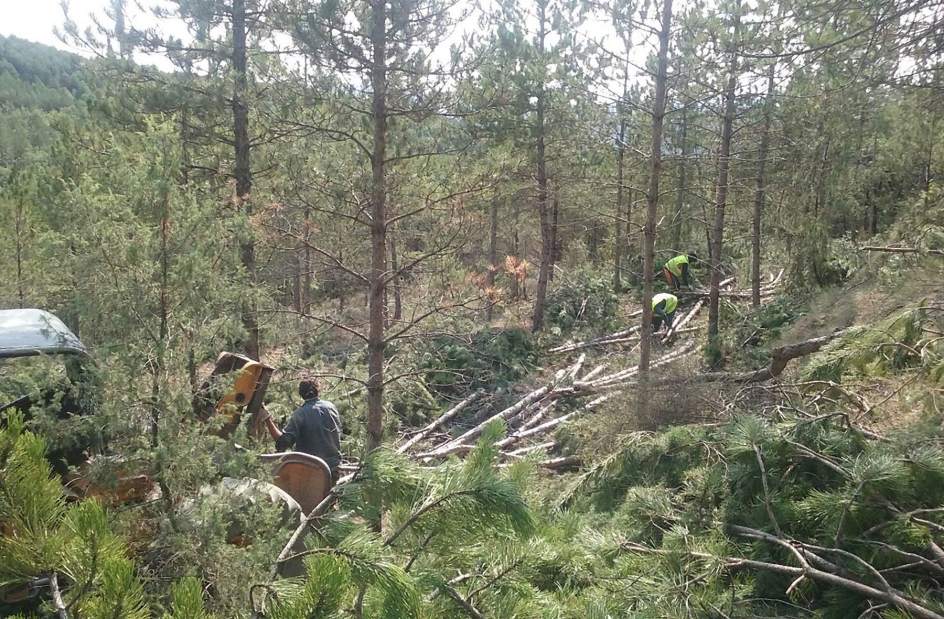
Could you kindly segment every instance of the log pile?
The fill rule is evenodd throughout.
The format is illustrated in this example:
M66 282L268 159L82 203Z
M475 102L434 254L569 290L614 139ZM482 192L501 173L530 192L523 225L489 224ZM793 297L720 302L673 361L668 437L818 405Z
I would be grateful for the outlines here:
M471 451L486 426L499 419L505 420L508 430L507 436L494 444L504 459L518 459L525 454L554 449L557 443L544 439L549 433L578 416L591 412L611 397L612 393L624 390L634 385L634 379L639 369L635 366L608 372L603 364L581 375L586 356L582 354L575 363L557 371L548 382L525 394L513 404L489 416L457 437L446 440L425 451L410 454L426 464L456 454L463 454ZM668 353L652 364L652 368L662 367L699 350L692 341ZM567 399L587 398L591 396L595 398L559 416L551 416L559 401ZM427 428L441 427L454 408L427 426ZM419 442L414 438L397 449L401 453L406 453ZM521 443L530 440L543 441L535 445L517 447ZM562 465L544 468L560 469ZM567 460L568 465L573 464L572 460Z
M490 412L485 408L472 418L471 427L437 442L433 439L444 435L433 431L445 428L462 410L481 402L481 393L474 394L451 408L399 446L397 450L425 464L431 464L453 455L461 455L470 452L487 426L500 419L506 423L507 435L493 445L499 450L501 459L508 463L542 453L551 454L559 446L550 436L553 431L577 417L591 413L616 393L633 389L637 384L638 369L636 365L618 368L602 363L588 370L584 369L589 350L639 341L640 325L635 325L615 332L583 341L571 342L549 349L550 353L563 354L581 352L578 358L520 397L512 404L496 412ZM679 336L697 331L696 320L706 304L706 292L693 293L697 300L661 339L662 345L668 345ZM683 338L675 348L669 349L649 366L653 369L663 368L697 352L700 348L694 337ZM573 457L553 458L538 462L546 470L559 470L579 465ZM734 298L750 298L750 291L734 290L734 277L721 281L723 293ZM761 290L762 296L771 296L779 286L783 273L782 268L776 276L771 274ZM766 368L751 375L733 377L751 381L762 380L779 372ZM790 359L791 350L782 355L774 354L775 365ZM677 383L678 378L672 377L654 382ZM637 316L642 312L636 311L630 316Z

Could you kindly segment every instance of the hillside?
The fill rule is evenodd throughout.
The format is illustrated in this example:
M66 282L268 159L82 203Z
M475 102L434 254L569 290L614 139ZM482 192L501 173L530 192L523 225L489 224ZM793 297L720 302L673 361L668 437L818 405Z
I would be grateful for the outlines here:
M0 615L65 619L682 618L944 619L944 198L941 188L940 10L926 3L605 1L505 0L499 3L170 0L148 15L124 0L107 1L88 30L56 23L87 59L11 37L0 41Z

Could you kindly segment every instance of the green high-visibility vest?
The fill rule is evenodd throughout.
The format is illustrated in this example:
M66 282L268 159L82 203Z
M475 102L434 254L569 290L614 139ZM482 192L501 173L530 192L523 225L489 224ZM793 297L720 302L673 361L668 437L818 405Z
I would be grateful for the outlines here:
M665 268L669 270L674 275L679 278L682 277L682 265L689 265L689 259L687 255L678 255L665 263Z
M665 302L664 314L670 314L676 310L678 303L678 299L675 295L667 293L660 293L653 296L652 301L653 312L660 303Z

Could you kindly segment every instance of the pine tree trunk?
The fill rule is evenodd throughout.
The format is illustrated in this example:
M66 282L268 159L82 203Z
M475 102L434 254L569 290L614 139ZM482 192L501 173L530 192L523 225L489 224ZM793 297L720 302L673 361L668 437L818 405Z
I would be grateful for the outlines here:
M627 259L631 264L637 264L634 258L641 257L640 254L635 254L632 250L633 230L633 208L636 198L636 192L630 188L624 189L626 195L625 200L625 212L624 235L623 243L624 249L623 271L624 279L631 273L626 266Z
M313 265L311 247L311 216L310 207L306 205L304 211L304 233L303 266L300 301L301 303L301 311L307 313L310 307L310 297L313 273Z
M622 277L623 255L625 242L623 217L624 171L626 119L620 118L619 141L617 148L617 180L616 203L616 228L614 240L614 259L613 288L615 292L622 292Z
M536 106L536 159L537 203L539 214L541 237L541 255L537 285L536 285L532 319L532 332L540 331L543 327L546 294L552 266L554 248L548 203L545 144L545 93L543 80L538 87ZM539 22L538 45L538 57L543 60L546 31L546 0L538 0L538 18Z
M25 233L23 222L24 216L24 207L22 197L16 196L15 221L15 248L16 268L17 290L17 300L19 309L25 307L25 296L23 266L24 241L23 236Z
M247 227L240 241L240 257L242 265L246 271L249 283L249 289L242 310L242 322L247 334L245 352L250 358L258 359L260 350L259 333L254 297L257 278L254 240L251 219L253 213L250 194L252 186L250 155L249 120L248 105L246 101L247 83L246 15L245 0L233 0L232 8L234 89L232 103L235 159L234 174L237 206L242 209L247 222Z
M373 18L371 26L372 59L371 78L372 93L373 149L371 159L372 175L371 198L371 266L368 279L369 295L368 371L367 388L368 417L367 422L367 450L372 451L380 446L383 436L384 360L384 295L386 271L386 204L385 169L387 126L386 93L386 0L371 0Z
M292 262L293 271L292 276L292 305L296 312L302 313L301 291L302 287L302 274L304 267L302 255L302 242L294 250L294 259Z
M514 211L513 236L513 241L512 254L515 259L516 268L521 259L520 254L519 221L520 211L516 204ZM520 299L522 292L517 272L514 272L512 280L512 297L516 302Z
M395 231L391 228L388 233L390 250L390 263L393 283L394 309L392 319L394 321L398 321L402 319L402 299L401 276L399 272L399 264Z
M752 263L751 270L752 292L752 305L755 309L760 306L760 295L761 235L761 223L765 199L766 181L765 173L769 149L770 135L772 116L773 96L775 85L775 79L776 63L772 62L768 72L767 92L764 107L763 123L760 146L757 182L752 219Z
M556 268L561 257L562 249L559 234L559 196L558 189L555 184L554 198L552 202L551 229L551 245L552 249L548 280L553 282Z
M681 155L679 159L679 182L676 199L676 205L671 246L672 250L677 253L688 253L682 249L682 220L687 189L687 128L688 123L687 114L687 105L683 105L681 112L681 124L680 147Z
M490 215L488 253L488 258L489 266L486 273L485 280L486 290L491 291L494 289L497 271L499 267L497 257L497 240L498 218L498 199L493 199L490 208ZM491 323L494 313L494 301L491 298L487 299L486 316L486 321Z
M153 449L159 446L159 425L162 414L162 406L160 390L160 384L164 371L165 356L167 345L170 307L169 296L169 267L170 263L169 248L169 196L165 195L162 202L161 218L159 224L160 276L158 294L158 312L159 322L157 346L156 354L149 365L152 379L151 390L151 413L149 433L150 437L150 446Z
M640 417L646 418L648 409L648 397L645 385L648 379L651 350L652 305L654 265L654 253L660 180L662 169L662 142L666 103L668 54L672 15L672 0L664 0L659 36L659 47L652 115L653 120L652 127L649 182L646 198L646 221L643 232L643 291L641 300L642 312L639 347L640 351L638 374L641 385L638 391L637 407Z
M725 213L729 182L730 155L735 111L735 92L737 84L737 73L738 65L737 46L740 24L740 0L735 4L733 40L729 52L730 56L727 82L724 93L724 110L718 168L718 179L716 189L715 213L711 239L711 269L709 299L708 334L709 350L718 350L721 267ZM720 360L714 355L711 362L716 363Z
M930 194L933 178L933 174L932 169L933 165L934 145L937 136L935 119L933 112L928 114L929 121L928 134L928 145L925 165L924 166L924 193L923 200L924 208L928 210L930 203Z

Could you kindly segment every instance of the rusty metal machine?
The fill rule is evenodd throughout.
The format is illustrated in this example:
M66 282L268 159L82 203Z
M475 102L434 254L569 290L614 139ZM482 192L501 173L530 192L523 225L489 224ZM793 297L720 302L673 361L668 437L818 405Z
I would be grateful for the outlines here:
M213 415L219 415L223 421L218 433L225 438L233 433L246 415L250 416L250 431L257 436L263 430L259 414L274 368L270 366L240 354L229 352L222 352L216 360L214 369L201 390L202 398L202 417L208 421Z

